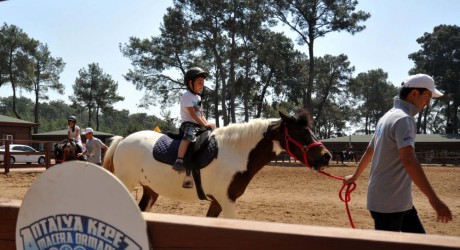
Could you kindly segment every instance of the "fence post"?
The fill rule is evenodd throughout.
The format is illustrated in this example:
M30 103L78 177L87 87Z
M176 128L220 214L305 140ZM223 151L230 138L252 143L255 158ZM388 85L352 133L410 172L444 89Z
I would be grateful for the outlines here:
M45 167L47 170L50 166L51 158L50 160L51 155L50 150L50 142L46 142L44 145L45 155Z
M9 148L10 142L11 141L7 140L5 142L5 147L4 162L5 170L4 174L8 174L9 173L10 161L10 152Z

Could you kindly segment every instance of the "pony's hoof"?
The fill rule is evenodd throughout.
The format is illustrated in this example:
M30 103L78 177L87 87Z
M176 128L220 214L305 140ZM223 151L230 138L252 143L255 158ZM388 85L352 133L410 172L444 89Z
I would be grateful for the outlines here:
M183 188L192 188L193 186L193 181L191 177L190 176L186 176L184 179L183 184Z

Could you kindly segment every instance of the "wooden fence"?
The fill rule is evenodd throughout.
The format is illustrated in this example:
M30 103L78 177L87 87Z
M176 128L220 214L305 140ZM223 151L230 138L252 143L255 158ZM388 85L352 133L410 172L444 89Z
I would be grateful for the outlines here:
M294 249L310 249L333 250L339 249L368 250L398 249L399 250L460 249L460 237L386 232L370 230L324 227L239 220L208 218L148 213L142 213L147 223L147 229L151 244L151 248L156 249ZM15 227L21 201L17 200L0 199L0 250L15 250Z
M22 144L31 146L31 144L44 144L44 152L15 152L14 155L40 155L45 154L45 163L44 167L48 168L53 165L51 163L51 158L52 154L51 151L53 148L53 144L57 142L49 141L24 140L0 140L1 144L5 146L5 151L0 153L0 155L3 155L3 162L0 166L5 169L4 174L8 174L10 169L12 166L9 161L11 154L9 147L10 144ZM14 164L14 167L31 167L31 164ZM38 166L43 167L43 164Z

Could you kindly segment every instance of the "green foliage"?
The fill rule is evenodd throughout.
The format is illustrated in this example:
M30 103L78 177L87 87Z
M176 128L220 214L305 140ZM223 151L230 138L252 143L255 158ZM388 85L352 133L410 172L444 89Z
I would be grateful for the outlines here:
M371 70L366 73L360 73L353 79L349 83L349 90L352 97L350 105L354 107L354 114L360 119L354 121L360 123L364 122L364 129L365 134L370 134L380 118L390 109L392 108L394 98L398 93L398 89L389 82L387 80L388 74L381 69Z
M30 91L32 88L32 81L29 79L33 79L33 62L29 56L38 42L29 38L27 34L18 27L14 25L8 25L5 23L0 30L0 87L4 84L10 83L13 91L13 97L12 110L16 118L21 118L18 111L16 108L16 92L18 88L21 88Z
M358 1L337 0L333 1L321 0L317 1L305 0L270 0L269 4L272 15L299 35L297 41L299 45L308 44L309 63L308 72L308 80L303 101L304 107L312 111L312 100L313 86L316 72L315 68L314 45L316 39L322 37L331 32L346 31L352 34L362 31L365 27L364 25L359 25L359 23L367 20L371 15L363 11L355 11Z
M62 72L65 64L61 58L52 58L47 45L43 45L39 41L32 39L18 27L14 25L8 25L5 23L0 30L0 87L4 84L9 83L12 88L12 110L15 117L21 118L20 113L16 108L16 94L17 88L23 89L29 92L33 92L35 96L34 122L39 123L39 115L40 111L39 106L39 100L48 100L47 92L50 89L56 90L59 94L63 94L64 88L63 84L59 82L59 76ZM34 128L36 133L38 128Z
M92 125L93 111L96 118L96 130L99 130L99 116L101 111L108 111L112 109L114 103L124 100L124 97L120 96L116 93L118 85L115 81L113 81L110 75L104 73L97 63L88 65L88 70L84 69L85 68L79 70L79 74L73 86L74 94L70 99L76 107L80 106L85 108L88 113L88 126L93 127Z
M165 119L161 119L155 116L150 116L144 113L134 114L129 115L129 111L125 110L119 111L113 110L110 112L105 113L100 116L101 127L95 130L123 136L142 130L152 130L158 125L163 132L172 131L176 133L177 129L174 122L170 117L170 113L166 113ZM82 128L86 127L87 121L87 114L81 110L76 109L71 105L66 104L62 101L52 101L48 103L44 102L40 103L41 109L40 116L41 120L39 133L67 129L67 117L74 114L77 118L77 124ZM22 97L17 100L18 111L25 121L33 121L33 117L34 103L28 98ZM0 98L0 114L8 116L15 116L12 112L12 97Z
M425 73L433 76L438 88L446 95L439 99L442 104L442 109L434 105L440 105L440 103L433 105L434 111L439 114L433 118L435 123L452 124L453 131L459 131L460 125L460 34L460 27L456 25L440 25L433 28L433 33L426 33L416 41L423 47L417 52L410 54L409 58L414 61L415 66L409 73ZM427 121L425 119L422 126L426 132Z

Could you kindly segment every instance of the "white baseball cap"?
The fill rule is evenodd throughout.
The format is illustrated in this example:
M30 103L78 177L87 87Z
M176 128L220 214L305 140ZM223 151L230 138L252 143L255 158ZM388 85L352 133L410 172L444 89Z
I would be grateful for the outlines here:
M443 93L436 89L434 80L431 76L424 74L415 74L417 75L412 75L407 78L403 83L403 88L425 88L431 91L432 93L432 97L436 98L439 97L443 96Z
M88 127L81 133L84 135L88 133L94 133L94 130L92 128Z

